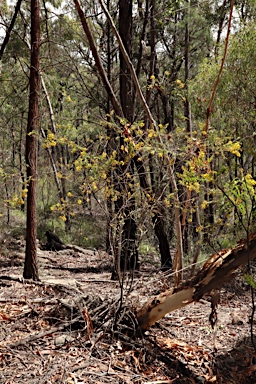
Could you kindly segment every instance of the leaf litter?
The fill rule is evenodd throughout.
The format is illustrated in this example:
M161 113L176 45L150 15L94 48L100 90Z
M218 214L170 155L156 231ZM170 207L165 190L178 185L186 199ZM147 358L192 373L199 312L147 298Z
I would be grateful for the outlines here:
M161 272L157 271L149 261L133 279L133 283L127 278L127 291L132 291L125 298L123 315L128 325L127 330L116 321L120 304L120 287L118 282L111 280L112 258L103 251L80 250L80 252L68 249L57 252L38 250L41 282L24 282L22 278L22 268L24 256L24 240L18 239L16 250L12 238L12 248L8 254L8 242L4 242L6 249L0 256L0 384L42 384L125 383L129 384L192 383L248 384L256 382L256 357L250 338L251 297L248 287L240 276L222 288L216 314L216 323L213 330L208 319L211 313L211 297L170 313L139 337L131 334L130 330L136 327L132 309L144 303L148 298L170 287L173 283Z

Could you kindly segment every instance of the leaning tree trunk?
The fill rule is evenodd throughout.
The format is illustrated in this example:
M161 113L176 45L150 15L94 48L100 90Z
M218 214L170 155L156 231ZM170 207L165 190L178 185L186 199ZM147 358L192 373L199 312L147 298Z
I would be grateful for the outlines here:
M177 287L164 292L150 300L140 309L137 312L137 317L141 330L146 330L157 321L164 317L167 313L183 307L195 301L199 301L204 296L211 293L212 290L218 289L226 282L234 277L236 269L244 265L250 261L256 258L256 233L249 238L249 240L240 241L237 246L231 249L221 251L217 254L211 256L194 278L193 277L190 281L184 282Z
M29 103L28 120L26 140L26 151L25 156L27 171L28 194L27 195L27 219L26 242L26 249L24 270L23 275L25 279L29 279L38 280L37 253L36 239L37 235L36 224L36 184L37 162L37 146L38 114L39 110L38 105L39 79L39 60L40 38L40 4L39 0L31 0L31 55L30 78L30 86Z
M0 50L0 60L2 60L2 57L9 41L11 33L15 24L17 17L19 13L22 0L17 0L14 13L10 24L6 32L6 34L2 43Z

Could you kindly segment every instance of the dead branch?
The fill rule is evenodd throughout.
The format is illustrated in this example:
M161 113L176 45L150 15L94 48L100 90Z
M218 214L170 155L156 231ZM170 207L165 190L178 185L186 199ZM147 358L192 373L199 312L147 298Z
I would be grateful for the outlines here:
M214 289L218 289L226 282L233 278L237 269L255 258L256 258L256 234L255 234L249 238L249 243L245 240L239 242L237 246L231 249L224 250L210 257L195 277L188 281L183 282L176 288L164 292L150 300L140 309L137 312L137 318L141 329L145 330L162 318L168 313L191 303L199 300L209 293Z
M77 322L81 322L81 317L80 315L74 319L56 327L54 327L48 330L37 334L31 335L14 343L8 345L5 347L14 348L15 348L19 346L25 346L36 340L40 339L51 334L61 331L66 328L70 327L73 324Z

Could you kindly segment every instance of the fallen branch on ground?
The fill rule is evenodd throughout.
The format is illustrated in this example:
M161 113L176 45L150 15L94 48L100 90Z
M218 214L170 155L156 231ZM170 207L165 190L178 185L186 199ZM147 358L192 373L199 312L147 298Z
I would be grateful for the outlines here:
M162 318L168 313L185 306L202 298L213 290L218 289L226 282L232 279L235 275L235 271L240 267L246 264L250 260L256 259L256 233L250 237L248 243L244 240L239 242L235 247L227 250L223 250L217 254L212 255L197 274L191 280L183 282L176 288L168 290L150 300L141 308L137 312L137 318L141 330L146 330L156 322Z
M28 346L27 345L34 341L42 338L49 335L63 330L64 329L77 322L81 322L81 316L79 316L74 319L70 321L60 325L56 327L54 327L46 331L36 334L31 335L25 338L20 340L15 343L10 344L4 347L15 348L22 345Z

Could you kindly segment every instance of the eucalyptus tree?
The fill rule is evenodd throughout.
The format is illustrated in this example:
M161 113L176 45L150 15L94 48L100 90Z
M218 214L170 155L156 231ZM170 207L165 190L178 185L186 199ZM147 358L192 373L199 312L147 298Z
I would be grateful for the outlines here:
M40 58L39 54L40 50L40 0L31 0L31 51L30 72L29 103L27 129L26 140L26 148L25 157L27 172L27 216L26 239L26 250L23 276L27 279L39 280L37 260L37 231L36 208L36 195L37 173L37 138L39 114L39 81Z

